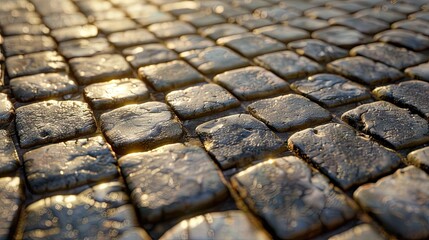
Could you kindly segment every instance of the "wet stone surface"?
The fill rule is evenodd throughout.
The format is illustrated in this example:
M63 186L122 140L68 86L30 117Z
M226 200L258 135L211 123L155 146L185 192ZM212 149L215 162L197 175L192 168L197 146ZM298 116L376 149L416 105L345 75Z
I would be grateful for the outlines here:
M138 221L132 205L128 203L129 200L123 185L117 182L111 182L109 183L99 184L76 195L59 195L39 200L31 204L23 210L23 215L20 221L20 230L16 237L19 239L116 239L136 231L143 231L138 226Z
M87 38L96 37L98 33L98 30L96 26L92 25L84 25L80 26L75 26L64 28L52 30L51 34L55 39L56 41L61 42L67 41L70 40Z
M11 228L16 221L18 217L19 213L19 209L24 197L21 188L21 181L19 177L2 177L0 180L0 203L2 207L0 209L0 239L10 239Z
M306 56L318 62L329 62L341 58L348 56L348 52L345 50L319 40L315 39L308 39L302 40L292 42L288 44L288 48L295 50L298 54Z
M247 29L239 25L230 23L226 23L224 24L220 24L204 28L203 27L200 31L202 35L210 38L216 40L222 37L224 37L232 35L244 33L248 31Z
M275 135L270 129L261 122L249 115L245 114L237 114L213 120L202 124L197 127L196 131L203 143L206 149L217 161L223 170L237 166L247 165L250 162L258 158L274 154L282 149L283 145L282 140Z
M187 22L198 28L209 26L216 24L220 24L225 22L226 21L223 17L216 15L211 14L213 13L207 12L198 12L194 13L184 14L180 16L180 20Z
M362 224L346 231L329 238L329 240L346 240L361 239L382 240L387 239L382 235L375 230L371 225L367 224Z
M351 50L350 53L353 56L360 55L372 59L372 60L381 62L389 66L400 69L406 68L415 65L419 64L427 60L426 56L422 54L407 50L408 49L396 47L388 44L382 43L373 43L356 47Z
M120 55L116 54L104 54L96 56L83 58L75 58L69 61L72 70L76 78L80 85L85 85L97 82L109 80L117 78L126 77L130 76L132 73L132 71L126 60Z
M87 104L79 101L59 101L51 100L46 102L35 103L17 108L16 111L16 126L18 133L20 144L22 148L26 148L40 144L57 142L95 132L97 128L91 112Z
M370 92L364 87L358 84L344 78L338 75L330 74L318 74L312 76L307 79L294 82L291 86L292 89L321 104L327 107L335 107L371 98Z
M59 44L59 50L66 58L87 57L92 56L97 54L110 53L114 51L113 46L108 42L106 38L98 37L99 38L94 38L74 40L63 42Z
M138 45L158 42L158 41L154 35L147 30L142 28L143 29L137 29L129 30L121 32L117 32L113 33L108 36L108 40L114 45L117 47L122 48Z
M428 63L424 63L416 66L405 69L405 73L411 77L414 78L424 80L428 82L429 82L429 61Z
M398 166L401 160L400 156L373 141L358 135L354 130L345 125L333 123L328 124L304 130L294 134L289 138L288 143L290 149L297 154L313 164L318 169L345 190L355 185L361 184L390 172Z
M123 50L123 54L126 55L126 60L136 69L140 67L146 66L148 65L161 63L171 61L179 58L177 54L173 51L169 49L161 44L149 44L133 47L127 48Z
M200 82L204 80L203 76L197 71L184 61L176 60L171 62L163 63L158 64L140 68L138 72L140 77L148 82L158 91L165 91L184 86Z
M209 236L216 240L229 239L236 239L259 240L265 240L272 239L267 234L256 227L248 218L245 213L237 210L230 210L232 211L220 212L215 212L197 216L196 217L184 220L166 232L160 239L163 240L168 240L179 239L186 235L190 239L205 239Z
M271 160L255 165L236 175L232 179L234 187L249 207L269 225L280 239L291 239L306 236L321 232L325 228L329 229L333 228L354 217L355 211L349 203L344 195L337 189L333 187L323 175L309 168L307 164L295 157L286 157Z
M217 44L224 45L238 52L242 55L249 58L268 53L283 50L287 47L278 41L268 37L262 35L258 35L250 33L246 33L248 34L243 34L230 36L218 39Z
M92 108L97 109L105 109L117 107L129 103L138 102L149 98L149 91L145 84L141 80L132 78L126 78L124 79L117 79L106 82L92 84L85 87L84 92L84 98L88 101Z
M56 46L57 46L55 42L52 38L48 36L36 35L19 35L15 36L4 37L3 48L6 57L22 54L26 54L44 51L55 50Z
M65 62L64 58L54 51L46 51L48 52L30 53L32 54L21 55L9 57L6 60L6 67L9 77L12 78L40 73L44 73L59 72L67 71L68 68Z
M183 90L172 91L166 95L166 102L170 105L180 118L185 119L191 119L222 111L239 106L240 102L226 90L215 84L205 84L200 86L190 87Z
M202 37L198 35L186 35L178 38L171 39L166 41L166 46L171 49L179 53L192 50L202 49L210 47L215 45L215 43L211 40L207 38Z
M225 47L216 46L200 50L195 50L182 53L180 56L188 61L192 65L200 71L205 74L215 74L223 72L229 70L233 69L247 66L248 64L247 60Z
M429 222L427 218L429 214L429 176L423 171L411 166L396 171L395 174L385 177L375 183L362 186L354 193L354 197L364 209L374 215L377 220L390 232L403 239L425 239L429 237Z
M253 32L256 34L262 34L269 37L277 40L281 42L286 43L297 40L307 38L310 36L308 32L304 30L287 26L281 25L275 25L273 26L269 26L256 29Z
M0 174L4 175L3 174L12 172L16 170L17 170L20 165L17 153L10 133L9 133L5 130L0 130Z
M12 104L9 100L7 94L3 93L0 93L0 124L5 124L10 122L13 118L14 113L14 109Z
M101 128L108 141L113 147L115 151L124 152L128 150L138 149L147 150L163 144L179 141L183 133L180 123L175 119L173 114L166 104L159 102L146 102L148 103L128 105L103 114L100 116Z
M194 146L188 147L182 144L171 144L153 150L149 152L129 154L119 159L119 164L126 180L128 186L131 192L130 195L140 214L140 217L146 222L154 222L170 217L179 215L208 206L225 198L227 194L227 189L221 179L217 168L206 152L202 149Z
M249 100L256 99L273 95L289 90L289 84L272 73L260 67L253 66L249 67L228 71L221 74L215 76L214 81L227 89L237 97L242 100Z
M281 77L285 79L302 77L322 71L323 67L317 63L305 57L299 55L291 51L283 51L281 52L271 53L260 56L254 59L257 64L267 69L272 71Z
M426 120L415 114L410 113L407 109L400 108L390 103L383 101L379 101L373 103L365 104L358 107L343 114L341 118L354 127L374 137L375 138L386 142L397 149L401 149L421 144L429 141L429 124Z
M334 18L329 21L332 25L339 25L351 28L356 30L364 34L371 34L369 35L375 34L384 30L389 29L389 25L385 22L384 21L373 18L365 17L361 17L343 16L345 17L340 17Z
M374 39L380 41L397 45L405 47L415 51L418 51L423 50L429 48L429 38L423 35L415 33L411 31L399 29L395 29L393 30L388 30L380 33L374 36Z
M408 81L393 85L386 86L377 88L373 90L373 94L380 99L388 101L393 103L399 106L408 108L426 118L429 119L429 83L421 81L414 80L412 81Z
M327 67L329 71L339 74L356 81L368 85L377 85L391 81L397 80L403 77L403 74L395 68L389 67L381 63L375 62L369 59L363 57L357 56L359 57L350 57L337 60L328 64Z
M329 112L306 98L295 94L291 94L269 99L260 100L249 105L248 108L249 112L255 117L259 119L277 131L281 132L304 128L312 125L316 125L330 120L331 116Z
M194 27L188 23L180 21L172 21L174 22L157 23L153 24L148 27L148 30L154 33L156 37L163 39L168 38L177 37L188 34L192 34L196 31Z
M325 29L319 30L313 33L312 37L319 39L343 48L349 48L353 47L357 45L368 43L372 41L370 37L359 32L345 27L339 26L334 26Z
M23 157L27 181L31 190L36 193L42 193L73 188L89 183L110 179L117 175L117 170L116 161L109 148L104 141L102 137L84 138L45 146L25 153Z
M54 97L62 96L68 94L73 93L78 91L78 87L74 81L65 73L43 73L15 78L10 81L10 85L12 89L15 99L21 102L26 102L49 98Z

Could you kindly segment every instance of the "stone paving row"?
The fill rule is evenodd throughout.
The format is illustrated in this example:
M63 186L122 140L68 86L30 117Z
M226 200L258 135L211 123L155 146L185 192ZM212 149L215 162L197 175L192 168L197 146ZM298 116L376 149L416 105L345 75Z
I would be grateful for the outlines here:
M0 204L0 239L311 239L429 239L429 57L429 0L209 0L182 1L169 0L2 0L0 4Z

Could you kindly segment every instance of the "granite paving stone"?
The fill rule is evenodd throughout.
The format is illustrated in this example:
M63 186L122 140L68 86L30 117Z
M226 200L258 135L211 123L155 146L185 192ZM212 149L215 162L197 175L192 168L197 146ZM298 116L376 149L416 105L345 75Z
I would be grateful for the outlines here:
M305 57L299 55L291 51L280 51L282 52L271 53L260 56L254 59L257 64L275 73L281 77L285 79L295 78L302 77L323 71L323 67L317 63Z
M16 177L0 177L0 202L2 207L0 209L0 239L9 239L11 238L10 234L15 223L19 215L19 210L23 201L24 197L22 190L22 183L20 177L14 176Z
M65 41L79 39L96 37L98 33L98 30L96 26L87 24L89 25L73 26L65 28L57 29L51 31L51 35L54 37L57 42L63 42Z
M268 224L280 239L293 239L301 237L308 237L322 231L322 229L330 229L335 227L354 217L355 210L346 197L338 189L333 187L323 175L313 170L305 163L301 160L295 157L284 157L270 160L260 163L245 170L233 176L232 183L235 188L248 206Z
M429 12L427 11L419 11L421 12L417 12L410 15L409 16L410 19L418 19L422 20L429 21Z
M17 108L15 121L21 147L26 148L45 143L52 143L92 133L96 131L96 125L88 104L78 101L59 101L51 100L49 101L35 103Z
M78 12L74 12L74 13L65 14L63 13L59 13L51 14L47 16L43 17L43 23L51 29L56 29L74 26L83 25L87 24L88 22L87 18L83 14Z
M304 55L318 62L329 62L341 58L347 57L348 53L346 50L324 42L316 39L303 39L305 40L300 40L292 42L288 44L288 48L289 48L295 51L300 55Z
M370 37L361 33L357 31L346 27L340 26L333 26L328 28L315 31L312 35L313 38L319 39L343 48L350 48L362 44L368 43L372 41Z
M269 71L268 71L263 68L254 66L228 71L223 73L215 76L214 81L227 89L237 97L242 100L249 100L261 98L274 95L280 93L287 91L289 88L289 84Z
M9 77L12 78L23 76L36 74L40 73L44 73L61 72L68 71L68 67L65 62L64 58L54 51L44 51L46 52L41 52L15 56L9 57L6 60L6 67Z
M429 93L429 83L415 80L411 80L397 84L380 87L373 90L373 94L377 97L383 100L391 102L399 106L408 108L424 117L424 118L429 119L429 95L426 93Z
M78 187L86 184L110 179L116 176L118 172L116 164L116 160L111 151L101 136L85 138L49 145L26 152L23 156L23 160L28 184L32 191L39 194Z
M328 239L331 240L346 240L361 239L382 240L388 239L387 238L376 231L371 225L367 224L361 224L346 231L339 234L333 236Z
M113 33L108 36L108 40L114 45L119 48L123 48L132 46L145 44L158 42L157 38L150 32L148 30L141 28L136 28L138 29L129 30L121 32L117 32Z
M58 195L42 199L27 206L23 212L20 221L16 237L18 239L119 239L137 231L143 234L144 239L150 239L139 226L133 205L129 204L129 200L123 185L117 182L110 182L97 185L82 192L76 195Z
M170 22L158 23L153 24L148 27L148 30L154 33L157 37L162 39L175 37L179 37L183 35L196 33L196 31L194 27L188 23L181 21L174 21Z
M411 164L424 170L429 171L429 147L426 147L413 151L407 155L407 162Z
M352 187L384 175L395 169L400 164L401 160L400 156L388 149L365 137L361 136L351 128L343 124L329 123L328 124L304 130L294 134L289 138L288 143L289 148L296 154L302 157L308 161L342 188L346 190Z
M99 54L103 54L115 52L113 46L108 42L106 38L102 37L98 37L96 38L82 39L72 40L60 43L58 48L62 55L69 59L79 57L87 57Z
M179 215L208 206L223 199L227 196L227 189L222 181L217 168L209 156L203 149L193 146L188 147L182 144L173 144L160 147L148 152L130 154L120 158L119 163L129 188L132 200L137 207L140 217L146 222L156 222L162 219L171 218L172 216Z
M253 32L256 34L262 34L269 37L277 40L281 42L286 43L297 40L307 38L310 36L308 32L304 30L297 28L287 26L283 25L272 25L274 26L269 26L256 29Z
M358 82L368 85L377 85L397 80L404 76L401 72L396 69L363 57L358 56L356 57L349 57L333 61L327 65L328 70L335 73L339 74Z
M319 7L315 7L317 8L312 8L304 12L305 15L311 18L317 19L328 20L335 17L342 16L348 14L346 11L339 9L333 8Z
M378 19L386 22L390 24L394 22L402 20L406 18L406 15L403 14L395 11L390 11L386 9L380 8L368 8L370 9L366 9L356 12L354 15L357 17L369 17Z
M11 134L6 130L0 130L0 174L3 175L7 173L13 172L17 170L20 165L19 159L16 151L14 143L11 137Z
M9 36L4 38L3 47L4 53L6 57L15 55L32 53L44 51L55 50L56 46L57 46L55 42L52 38L48 36L38 35L19 35L15 36Z
M218 24L216 25L203 28L200 29L200 33L204 36L216 40L222 37L244 33L249 31L247 29L237 24L227 23L223 23L225 24Z
M429 38L421 34L418 34L408 30L398 29L394 29L392 30L388 30L380 33L374 36L374 39L383 42L390 43L404 47L416 51L420 51L429 48Z
M390 232L403 239L425 239L429 237L429 221L427 217L429 214L429 176L423 171L412 166L398 170L392 175L383 178L376 182L362 186L355 191L354 198L359 202L363 209L369 212Z
M318 74L310 77L304 80L297 81L292 84L291 87L293 90L329 108L343 105L371 98L370 92L364 87L360 85L338 75L332 74Z
M13 105L10 101L7 94L3 93L0 93L0 124L3 124L8 123L13 119L14 113L14 109Z
M167 94L165 98L168 104L169 104L181 119L191 119L227 110L239 106L240 102L232 95L227 91L218 85L214 84L206 84L198 86L191 87L181 90L173 91Z
M180 15L180 20L183 21L187 22L198 28L209 26L217 24L221 24L226 22L225 18L222 17L218 15L213 14L209 12L203 11L192 13Z
M253 30L257 28L260 28L266 26L273 25L275 22L272 21L267 18L263 18L252 14L247 14L249 15L243 15L236 17L236 21L238 24L243 26L249 30Z
M74 58L69 61L70 66L77 80L81 85L85 85L97 82L109 80L117 78L128 77L132 75L132 70L125 59L121 55L117 54L104 54L91 57Z
M240 56L229 49L224 47L219 46L215 46L200 50L194 50L182 53L179 55L200 71L205 74L215 74L249 65L248 61Z
M94 23L100 31L106 34L110 34L112 33L119 32L127 30L131 30L137 28L139 25L132 20L130 19L124 18L124 19L104 20L97 21Z
M204 77L197 71L195 69L185 62L180 60L176 60L171 62L157 64L139 68L138 72L140 77L144 80L148 82L153 86L155 90L160 91L165 91L189 85L203 81Z
M385 142L397 149L401 149L421 144L429 141L429 124L426 120L415 114L410 113L409 110L395 106L391 103L383 101L373 102L374 103L365 104L347 112L342 115L341 119L359 130L374 137L375 138Z
M237 166L244 166L256 159L275 154L283 149L283 141L278 137L264 124L248 114L237 114L209 121L198 126L196 131L208 152L217 160L222 169L228 169Z
M143 150L147 150L165 144L179 141L183 135L183 131L180 123L175 118L171 111L165 103L157 102L145 102L147 103L127 105L103 114L100 116L101 128L107 140L112 146L114 150L123 153L127 151L131 151L136 149Z
M215 240L235 239L260 240L267 240L272 238L269 235L254 225L252 221L249 220L245 213L237 210L229 210L231 211L219 212L213 212L191 218L184 220L166 232L160 239L163 240L168 240L179 239L186 235L190 239L205 239L208 237Z
M259 119L277 131L282 132L305 128L313 125L317 125L329 121L331 117L330 113L315 103L302 96L295 94L290 94L288 95L281 96L274 98L266 99L257 101L251 104L247 107L248 111L255 117Z
M328 21L319 19L315 19L304 17L300 17L288 21L287 24L294 27L303 29L309 31L315 31L329 26L329 25Z
M214 46L215 44L213 41L207 38L199 36L200 35L185 35L178 38L168 39L170 40L165 41L166 46L171 49L179 53L192 50L202 49Z
M418 33L423 34L427 36L429 36L429 30L427 27L428 22L423 20L418 19L414 19L412 20L406 20L395 22L396 23L392 24L392 28L396 28L408 30Z
M416 79L420 79L429 82L429 62L427 62L416 66L405 69L405 73L411 77Z
M326 3L326 6L330 8L339 9L351 13L368 8L366 5L356 2L348 1L350 2L336 1L330 1Z
M21 102L27 102L49 98L62 96L68 94L74 93L78 91L78 87L74 81L65 73L42 73L33 75L20 77L10 80L10 85L15 99Z
M127 104L132 103L138 102L149 98L149 91L145 84L141 80L133 78L125 78L123 79L117 79L106 82L96 83L89 85L84 88L84 96L88 103L95 109L105 109L117 107Z
M16 24L8 25L3 27L2 29L2 33L4 36L21 35L27 34L32 35L46 35L48 34L50 30L45 25L41 24L36 24L18 23Z
M127 48L123 50L123 54L126 55L126 60L136 69L144 66L166 62L178 59L180 57L176 53L168 48L161 44L146 44L148 45L143 45Z
M378 6L384 10L398 12L405 14L409 14L415 12L419 10L418 3L414 2L413 2L410 4L409 4L405 2L398 2L394 4L392 3L386 3L382 5Z
M422 54L407 50L408 49L396 47L389 44L381 43L370 43L372 44L362 45L351 49L350 54L353 56L360 55L372 59L372 60L381 62L389 66L400 69L404 69L404 68L419 64L427 60L426 56Z
M370 35L389 29L389 24L381 20L375 19L377 18L365 17L342 16L340 17L333 18L329 20L329 23L333 25L339 25L351 28L356 30L364 34L370 34Z
M259 8L255 10L255 14L256 14L262 17L267 17L274 21L278 22L285 21L301 16L301 12L299 10L292 8L287 8L276 6L270 6L272 7L267 7Z

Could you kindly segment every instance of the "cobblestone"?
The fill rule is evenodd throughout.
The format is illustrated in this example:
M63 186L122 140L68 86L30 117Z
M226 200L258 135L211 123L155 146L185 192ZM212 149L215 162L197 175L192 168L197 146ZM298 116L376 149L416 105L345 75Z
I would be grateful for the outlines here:
M98 30L96 26L92 25L84 25L80 26L75 26L64 28L52 30L51 34L55 39L58 42L62 42L70 40L80 39L87 38L96 37L98 33Z
M412 20L405 20L397 22L393 24L392 25L393 28L396 28L408 30L423 34L427 36L429 36L429 29L426 28L426 26L427 22L419 19L416 19Z
M355 30L350 29L342 26L333 26L328 28L316 31L312 35L313 38L319 39L343 48L350 48L354 46L371 42L371 38Z
M13 140L11 138L10 133L9 133L5 130L0 130L0 174L4 175L6 173L15 172L13 171L17 170L20 165L20 164Z
M306 39L292 42L288 44L288 48L295 50L298 54L306 56L318 62L329 62L341 58L347 57L348 55L347 51L343 49L337 47L333 45L328 44L322 41L314 39Z
M4 38L3 46L4 52L6 57L11 56L38 52L45 51L55 50L56 46L55 42L52 38L48 36L38 35L33 36L31 35L18 35L16 36L10 36Z
M421 168L424 170L428 171L429 169L429 147L424 147L426 148L419 149L412 152L408 154L407 159L408 162L416 166L417 167Z
M399 29L395 29L393 30L388 30L380 33L374 36L375 40L379 40L380 41L394 44L408 48L412 50L417 51L423 50L427 48L429 48L429 38L424 36L420 34L416 34L413 32L406 30Z
M2 33L4 36L21 35L25 34L34 35L46 35L48 34L50 30L45 25L41 24L31 25L32 24L22 23L16 23L18 24L7 25L9 26L4 26L2 29Z
M239 25L235 24L227 23L223 23L225 24L220 24L208 27L206 27L201 29L201 33L202 35L210 38L216 40L222 37L224 37L232 35L244 33L248 31L247 29Z
M296 18L289 21L288 22L289 25L294 27L301 28L302 28L308 31L315 31L329 26L329 25L328 21L323 20L319 19L315 19L304 17L298 17L300 18Z
M367 224L362 224L353 228L342 233L336 235L328 239L331 240L344 240L363 239L367 239L380 240L387 239L382 235L377 232L371 225Z
M61 13L51 14L43 18L44 24L51 29L57 29L74 26L84 25L88 23L88 21L86 17L82 13L76 12L75 13L63 14Z
M202 37L198 35L186 35L178 38L172 39L166 41L166 46L171 49L179 53L192 50L202 49L214 46L215 44L214 42L209 39Z
M48 52L30 53L32 54L20 55L6 58L6 67L9 77L12 78L29 75L40 73L46 73L67 71L68 68L65 62L64 58L54 51L46 51Z
M13 119L14 113L14 109L12 104L8 98L7 94L1 93L0 94L0 124L3 124L8 123Z
M389 29L389 25L383 21L373 18L363 17L341 16L343 17L338 17L330 19L330 23L334 25L339 25L351 28L356 30L364 34L374 34L380 32L384 30Z
M377 8L369 8L371 9L366 9L356 12L358 13L353 14L358 17L369 17L378 19L386 22L390 24L397 21L405 19L406 17L405 15L398 12L392 11L388 11L387 9Z
M275 25L273 26L269 26L256 29L253 32L256 34L262 34L274 39L275 39L281 42L286 43L297 40L307 38L310 36L308 32L304 30L287 26L281 25Z
M123 50L123 54L126 55L126 59L135 69L153 64L156 64L170 61L178 59L178 55L175 52L160 44L149 44L127 48Z
M106 38L100 37L96 37L98 38L80 39L76 40L72 40L60 43L58 48L62 55L69 59L71 58L84 57L88 57L99 54L112 53L114 50L113 46L108 42Z
M4 239L8 239L11 232L11 228L16 221L18 217L21 204L23 202L24 196L22 192L22 184L20 178L15 176L16 177L0 177L0 202L2 206L0 210L0 238Z
M177 37L188 34L192 34L195 33L195 28L191 25L185 22L179 21L172 21L174 22L157 23L153 24L148 27L148 30L152 32L159 38L168 38Z
M128 47L132 46L158 42L158 41L154 35L147 30L143 29L131 29L133 30L129 30L121 32L116 32L109 35L108 38L109 42L110 42L117 47L122 48Z
M423 80L429 82L429 62L405 69L405 73L411 77L414 78Z

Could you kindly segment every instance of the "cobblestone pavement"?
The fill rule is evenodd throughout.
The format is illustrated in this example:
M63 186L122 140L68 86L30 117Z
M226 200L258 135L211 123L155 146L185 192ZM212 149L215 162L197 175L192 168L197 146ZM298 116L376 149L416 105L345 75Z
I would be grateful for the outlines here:
M429 0L208 0L190 1L168 0L0 0L0 239L243 239L429 239Z

